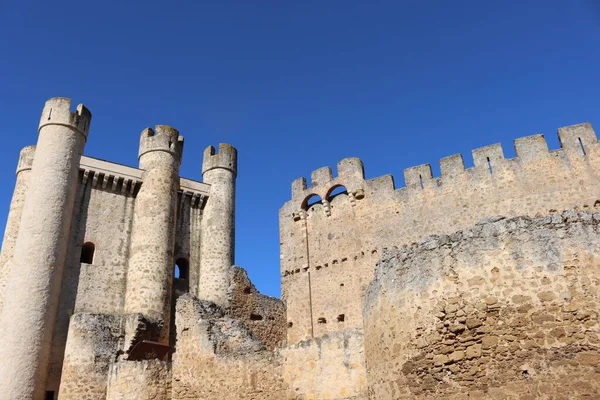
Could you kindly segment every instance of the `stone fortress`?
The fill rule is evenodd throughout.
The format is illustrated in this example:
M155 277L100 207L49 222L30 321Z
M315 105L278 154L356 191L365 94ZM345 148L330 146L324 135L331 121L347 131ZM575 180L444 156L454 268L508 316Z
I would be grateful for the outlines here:
M434 178L429 164L405 170L405 187L396 189L392 175L366 180L361 160L352 157L339 162L336 177L328 166L312 172L310 187L303 177L293 182L291 199L279 210L280 224L282 301L259 294L241 267L234 266L234 227L237 151L226 144L205 149L201 183L178 176L184 141L176 129L163 125L141 132L138 169L83 156L92 114L82 105L72 112L69 98L48 99L40 119L38 144L22 149L0 257L0 399L252 399L256 400L315 399L549 399L600 398L600 145L589 123L559 129L560 150L549 150L542 134L515 140L516 158L506 159L499 144L473 150L474 168L465 168L460 154L441 159L441 177Z

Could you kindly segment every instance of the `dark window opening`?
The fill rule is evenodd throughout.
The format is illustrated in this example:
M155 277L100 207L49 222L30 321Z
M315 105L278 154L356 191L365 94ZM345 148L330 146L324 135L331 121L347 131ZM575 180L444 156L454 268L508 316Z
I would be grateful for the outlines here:
M489 157L485 157L487 158L487 163L490 174L494 173L493 172L492 165Z
M53 391L46 391L45 398L45 400L54 400L54 396L55 392Z
M248 285L248 287L245 287L243 291L244 294L249 294L251 293L251 289Z
M250 316L250 320L256 321L263 320L263 317L261 315L255 314L252 313Z
M337 321L340 322L344 322L345 320L345 314L340 314L339 316L338 314Z
M93 260L94 256L95 248L94 244L90 242L87 242L83 244L81 252L80 262L83 263L89 264L93 264Z
M174 277L179 279L183 279L185 280L189 279L189 264L187 260L183 258L180 258L176 260L174 272Z
M341 185L337 185L339 186L334 186L329 192L327 195L327 200L330 201L335 197L342 194L346 194L348 193L347 188Z
M317 322L320 324L324 324L327 323L326 318L322 317L318 318Z
M340 287L344 287L344 283L342 283L341 282Z
M293 322L289 321L291 322L288 322L288 328L292 328L293 326Z
M303 210L307 211L313 206L318 204L322 204L322 200L321 197L315 194L312 194L304 200L302 208Z
M419 178L421 189L424 189L424 185L422 176L420 173Z

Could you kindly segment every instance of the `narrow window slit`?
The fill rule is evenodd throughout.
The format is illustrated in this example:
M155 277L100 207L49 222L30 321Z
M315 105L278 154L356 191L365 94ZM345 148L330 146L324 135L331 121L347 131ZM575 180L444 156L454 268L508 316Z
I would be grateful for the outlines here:
M586 156L586 152L584 146L580 137L578 137L578 139L582 153L585 157Z
M489 157L486 157L487 161L487 163L490 174L493 174L493 170L490 159Z
M419 177L421 189L424 189L423 179L421 174L420 173Z
M91 264L93 264L94 255L95 251L95 247L93 243L89 242L87 242L82 245L82 248L80 258L80 263Z
M50 120L51 119L52 109L52 107L49 111L48 118L46 119Z

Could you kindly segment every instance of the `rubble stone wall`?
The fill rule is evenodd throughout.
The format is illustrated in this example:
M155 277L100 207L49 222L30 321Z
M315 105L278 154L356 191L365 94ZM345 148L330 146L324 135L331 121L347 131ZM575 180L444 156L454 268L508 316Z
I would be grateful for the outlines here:
M494 218L453 234L429 237L419 244L388 252L377 266L365 300L365 347L370 398L377 400L435 398L464 399L550 399L595 398L600 396L600 329L598 318L600 310L600 214L570 211L541 218Z

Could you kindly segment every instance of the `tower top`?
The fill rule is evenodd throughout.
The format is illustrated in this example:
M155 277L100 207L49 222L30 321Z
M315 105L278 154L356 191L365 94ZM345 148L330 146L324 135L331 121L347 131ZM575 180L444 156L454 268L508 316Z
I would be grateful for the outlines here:
M138 158L139 160L144 154L155 151L161 151L171 153L180 163L182 157L184 140L183 136L180 136L178 130L170 126L162 125L157 125L154 129L150 128L144 129L141 134Z
M202 174L217 168L226 169L233 173L234 177L237 175L237 150L229 144L221 143L219 146L219 150L217 154L215 147L209 146L205 149L202 168Z
M62 97L55 97L46 101L40 120L38 131L40 131L44 126L51 125L61 125L70 127L76 130L83 135L86 140L88 135L90 125L92 116L91 112L82 104L78 105L75 112L71 112L71 99Z
M18 174L22 171L29 170L32 168L33 160L34 159L36 146L31 144L30 146L24 147L21 151L19 157L18 165L17 167L16 174Z

